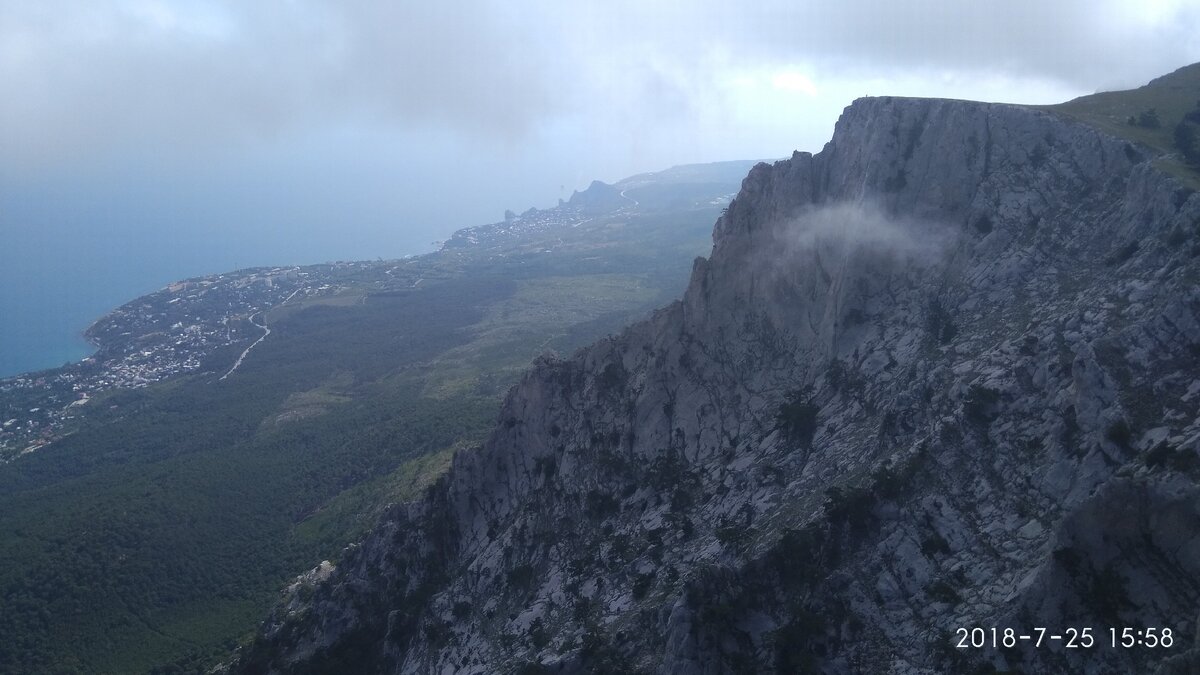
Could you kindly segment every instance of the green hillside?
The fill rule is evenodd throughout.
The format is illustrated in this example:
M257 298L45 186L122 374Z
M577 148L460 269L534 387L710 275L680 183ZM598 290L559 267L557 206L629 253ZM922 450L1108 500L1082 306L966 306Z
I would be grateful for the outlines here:
M547 350L569 351L614 330L676 296L685 285L693 257L708 252L712 224L736 184L703 176L693 182L629 184L621 207L588 213L581 223L506 234L480 230L472 243L403 263L419 272L421 282L401 291L375 292L352 281L336 296L290 302L265 314L271 333L228 379L219 379L246 345L229 346L201 370L143 388L110 392L81 409L88 413L63 438L0 467L0 673L204 673L256 627L289 579L338 553L364 533L387 504L411 498L446 468L454 451L477 443L493 422L499 398L535 356ZM648 205L631 206L641 193Z
M1118 136L1148 147L1163 154L1156 162L1157 166L1182 180L1193 188L1200 188L1200 172L1195 163L1185 161L1176 142L1176 129L1187 114L1200 108L1200 62L1179 69L1136 89L1122 91L1104 92L1082 97L1060 104L1041 108L1073 118ZM1157 117L1157 126L1152 122Z

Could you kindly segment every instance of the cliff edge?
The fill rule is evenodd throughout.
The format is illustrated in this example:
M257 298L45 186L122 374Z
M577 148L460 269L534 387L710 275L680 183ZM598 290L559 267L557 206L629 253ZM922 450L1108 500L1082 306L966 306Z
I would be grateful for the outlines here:
M1154 153L1084 125L1025 107L949 100L867 98L847 107L824 151L754 168L715 228L712 256L697 260L685 296L644 322L562 360L541 360L508 395L493 433L482 447L457 454L451 470L417 503L396 506L371 536L336 563L303 577L230 669L238 673L464 673L989 672L1185 672L1196 667L1200 569L1200 197L1151 165ZM960 636L976 627L1027 634L1041 626L1064 641L960 648ZM1130 627L1170 631L1171 647L1112 647L1109 630ZM1066 648L1067 630L1091 627L1093 647Z

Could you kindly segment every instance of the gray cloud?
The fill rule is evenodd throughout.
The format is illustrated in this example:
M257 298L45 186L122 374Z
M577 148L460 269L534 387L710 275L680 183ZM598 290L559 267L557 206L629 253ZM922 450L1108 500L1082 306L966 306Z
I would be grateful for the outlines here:
M1046 77L1087 89L1114 84L1135 86L1151 76L1200 59L1200 7L1193 2L1170 0L1155 2L1123 2L1116 0L1017 0L962 2L951 0L914 0L910 2L882 2L878 0L847 0L839 3L760 0L750 10L720 2L658 5L621 0L610 16L624 16L624 23L654 28L658 34L669 36L665 50L687 53L693 59L718 47L736 59L816 62L828 69L885 72L916 68Z
M490 3L433 2L416 11L406 4L354 2L81 2L64 0L33 4L8 2L0 6L0 140L8 151L24 151L29 160L41 152L58 157L141 140L204 143L270 137L300 125L421 124L477 135L520 135L554 111L555 62L529 44L528 28Z
M886 213L877 203L841 202L812 208L797 217L785 228L780 231L781 240L778 247L784 259L803 253L811 253L840 266L855 258L902 261L906 264L916 263L922 265L937 263L958 241L959 229L944 223L907 218L897 218Z
M200 146L272 137L316 125L425 126L485 142L517 143L547 125L565 120L622 135L656 132L655 126L674 126L732 105L717 80L736 68L802 65L826 81L853 77L883 79L918 68L935 80L938 76L1040 78L1080 91L1131 85L1200 57L1200 8L1185 2L1139 3L1013 0L986 2L852 0L840 3L761 1L749 8L722 1L653 4L632 0L508 4L489 0L428 3L304 0L266 2L129 0L53 0L31 3L0 0L0 147L10 162L67 161L81 154L134 143Z
M1200 58L1198 10L1193 1L855 0L838 2L581 0L568 2L297 0L0 0L0 311L12 325L35 325L41 316L60 316L80 330L101 311L177 278L249 266L397 256L422 251L457 228L500 219L503 209L546 205L597 178L609 181L678 163L787 156L792 149L819 151L844 105L864 94L920 95L1047 103L1104 88L1133 85ZM907 224L889 222L871 209L815 213L812 240L787 242L798 252L831 261L864 254L884 260L916 254Z

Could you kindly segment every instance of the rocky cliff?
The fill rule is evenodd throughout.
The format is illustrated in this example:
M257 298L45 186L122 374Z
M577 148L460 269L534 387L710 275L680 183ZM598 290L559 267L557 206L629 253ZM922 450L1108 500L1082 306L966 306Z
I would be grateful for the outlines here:
M563 360L542 359L507 397L495 431L482 447L456 456L452 470L418 503L396 506L375 533L336 563L303 577L232 668L235 672L562 673L891 672L1195 672L1200 586L1200 198L1154 168L1150 151L1043 112L1014 106L943 100L868 98L847 107L824 151L754 168L715 229L712 257L697 260L686 296L647 321ZM1040 626L1064 640L959 649L961 630L979 627L1029 634ZM1111 647L1109 629L1171 629L1171 647ZM1092 627L1093 647L1066 648L1067 629Z

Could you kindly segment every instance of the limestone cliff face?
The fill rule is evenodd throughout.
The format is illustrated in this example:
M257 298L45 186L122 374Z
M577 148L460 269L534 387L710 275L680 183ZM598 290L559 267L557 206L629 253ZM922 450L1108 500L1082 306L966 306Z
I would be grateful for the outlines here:
M481 448L457 455L452 470L419 503L397 506L375 533L328 571L301 580L232 669L236 672L508 673L964 672L991 667L1036 672L1192 672L1200 603L1200 198L1153 168L1148 153L1088 128L1020 107L945 100L872 98L848 107L824 151L754 168L715 230L712 258L697 260L686 296L645 322L563 360L541 360L509 395L492 436ZM958 649L958 627L1025 631L1091 627L1097 644L1088 650L1024 643L1013 649ZM1111 648L1108 628L1171 628L1172 648Z

